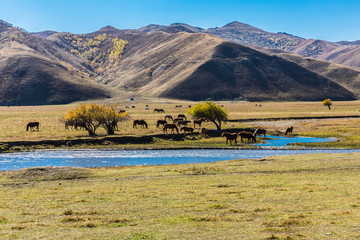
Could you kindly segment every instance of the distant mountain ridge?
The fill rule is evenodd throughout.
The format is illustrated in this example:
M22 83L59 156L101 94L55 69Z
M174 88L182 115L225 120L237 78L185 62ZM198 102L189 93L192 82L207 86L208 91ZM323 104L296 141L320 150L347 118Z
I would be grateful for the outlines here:
M121 30L110 26L106 26L93 33L81 34L47 31L30 34L5 22L0 22L0 105L27 105L68 103L81 100L114 97L125 92L129 92L145 96L174 98L194 100L238 100L261 101L267 100L276 101L297 100L316 101L328 98L335 100L351 100L360 98L360 70L301 56L303 51L318 56L323 56L326 50L331 58L354 64L355 58L345 58L346 54L352 54L348 49L353 48L356 56L357 42L330 43L325 41L306 39L283 33L270 33L243 23L233 22L219 28L204 29L181 23L176 23L166 26L152 24L139 29L129 29ZM289 49L295 52L300 55L289 54ZM235 43L242 40L243 44Z
M244 45L281 50L307 57L311 57L323 60L329 61L347 66L357 67L360 68L360 40L351 42L347 41L333 42L322 40L310 39L306 39L286 33L271 33L244 23L235 21L221 27L205 29L190 26L190 25L178 23L175 25L163 26L159 25L155 28L141 28L138 30L147 29L147 31L154 31L177 32L181 31L190 32L198 32L211 34L222 38L222 39L237 43Z

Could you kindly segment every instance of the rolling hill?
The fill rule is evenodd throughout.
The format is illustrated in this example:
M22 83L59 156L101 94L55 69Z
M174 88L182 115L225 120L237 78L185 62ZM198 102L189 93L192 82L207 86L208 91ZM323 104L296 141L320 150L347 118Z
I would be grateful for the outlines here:
M352 45L356 54L357 42L330 43L307 40L284 33L272 34L246 24L235 22L228 24L221 28L203 29L185 24L177 23L169 26L151 25L135 30L122 30L107 26L95 32L87 34L77 34L49 31L30 34L5 22L0 22L0 105L24 105L68 103L81 100L114 97L123 92L130 92L145 96L200 100L228 100L233 99L255 101L278 101L293 100L316 101L328 98L335 100L351 100L360 98L359 83L360 70L285 52L297 48L300 55L311 45L321 45L330 52L334 52L339 44L344 47ZM225 36L239 37L239 32L247 33L241 37L251 47L224 40ZM313 47L312 52L319 55L325 53ZM279 46L273 50L269 48L275 44ZM254 42L266 47L259 46L255 49ZM340 59L343 54L331 57Z
M31 105L68 103L81 100L111 97L114 92L95 82L88 77L70 69L64 65L76 66L80 68L83 63L74 57L57 47L47 40L38 38L3 22L0 25L0 91L0 105Z

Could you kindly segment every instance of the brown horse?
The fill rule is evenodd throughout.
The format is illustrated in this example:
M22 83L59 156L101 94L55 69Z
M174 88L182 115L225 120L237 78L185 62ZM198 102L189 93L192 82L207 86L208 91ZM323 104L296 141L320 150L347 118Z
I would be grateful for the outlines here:
M251 141L256 143L256 139L254 135L250 132L244 131L243 131L239 133L240 139L241 137L241 142L243 142L243 139L246 138L249 140L251 140Z
M187 120L186 116L183 114L178 114L178 118L182 118L186 120Z
M36 130L39 131L39 122L30 122L27 124L26 131L30 130L33 131L34 131L34 128L38 129Z
M173 130L172 131L173 134L175 129L176 131L179 135L179 131L176 125L175 124L167 123L165 124L164 124L163 128L163 132L167 134L168 134L167 131L169 129Z
M284 135L292 134L290 135L292 135L293 130L293 126L291 126L287 128Z
M133 123L133 128L134 128L138 125L139 125L143 128L146 128L144 127L148 128L148 125L145 120L134 120Z
M197 128L195 126L198 125L199 125L199 128L201 128L201 125L204 120L205 119L201 119L197 120L194 120L193 122L194 124L194 128Z
M188 126L186 125L192 121L186 120L181 120L177 122L177 126L183 125L184 126Z
M185 126L183 127L179 130L184 132L184 133L188 132L192 134L193 134L194 128L190 127L187 127Z
M169 119L169 120L173 121L173 117L170 115L165 115L164 118L165 120Z
M226 144L227 144L229 140L231 145L232 145L232 141L234 141L236 146L237 142L237 140L238 134L236 133L223 132L221 136L222 137L226 137Z
M207 129L205 128L201 128L200 134L203 136L206 136L207 132Z
M176 124L180 121L183 121L183 118L175 118L174 120L173 118L173 123Z
M167 121L165 120L158 120L157 123L156 127L160 127L158 126L163 125L167 123Z
M264 135L265 138L266 136L266 130L261 128L257 128L254 133L255 138L257 135L261 135L259 136Z

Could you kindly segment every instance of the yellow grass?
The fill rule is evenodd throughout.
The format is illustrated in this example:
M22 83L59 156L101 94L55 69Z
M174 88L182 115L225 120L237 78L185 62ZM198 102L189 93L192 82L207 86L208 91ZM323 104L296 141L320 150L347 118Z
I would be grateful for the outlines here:
M357 186L360 179L360 153L351 154L323 154L269 157L261 160L237 160L206 164L124 167L87 169L75 168L36 168L0 173L0 191L4 193L0 198L0 239L7 239L356 239L360 237L359 223L360 219L360 197Z

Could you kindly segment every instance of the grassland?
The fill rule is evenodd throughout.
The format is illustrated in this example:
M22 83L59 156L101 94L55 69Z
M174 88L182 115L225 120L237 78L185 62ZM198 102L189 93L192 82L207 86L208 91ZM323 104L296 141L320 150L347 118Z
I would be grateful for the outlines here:
M328 154L279 156L253 160L236 160L204 164L94 168L43 167L4 172L0 172L0 227L0 239L356 239L360 238L360 195L356 187L360 179L360 153L345 154ZM360 101L349 102L335 102L330 111L319 102L271 103L220 102L229 113L231 119L263 119L256 122L230 122L223 126L229 128L263 127L271 133L282 131L289 125L294 126L295 134L338 138L339 142L312 145L327 147L360 147L360 130L357 118L304 120L291 120L295 117L358 116ZM29 141L83 139L89 139L86 131L66 130L60 119L66 111L77 105L60 106L0 107L0 138L5 142L25 140ZM138 137L162 133L154 124L165 114L153 113L152 108L164 108L167 114L175 115L186 112L187 106L195 104L191 102L173 102L169 100L142 100L138 102L118 102L121 107L134 105L135 109L128 109L131 119L144 118L149 124L149 129L132 129L132 121L120 123L120 129L114 137L129 136ZM84 146L80 147L145 148L211 147L226 147L224 138L201 138L197 136L180 141L158 139L150 143ZM25 132L25 126L28 121L40 121L40 132ZM290 118L280 121L267 121L266 118ZM96 139L104 138L105 132L99 131ZM206 123L205 128L216 128L210 123ZM150 111L143 110L148 103ZM247 147L244 143L235 147ZM183 108L174 108L181 103Z
M358 147L360 143L360 130L357 118L330 119L290 120L295 117L320 117L343 116L360 116L360 101L352 101L350 102L334 102L331 110L317 102L270 102L260 103L238 102L219 102L228 111L230 119L264 119L264 121L250 122L229 122L223 125L223 129L240 128L249 128L263 127L271 134L282 132L290 125L294 125L294 134L327 137L337 137L339 141L331 143L313 144L308 146L335 147ZM86 131L66 130L61 120L66 111L76 106L76 103L71 105L43 106L0 107L0 138L3 142L22 141L91 139ZM163 118L165 114L153 112L153 108L163 108L167 114L174 116L181 113L185 113L189 105L194 105L194 102L184 102L162 99L142 99L132 102L119 100L118 104L123 110L127 106L136 106L128 109L130 120L119 124L119 129L113 137L130 136L142 136L162 134L162 129L156 127L156 121ZM125 144L118 144L108 143L103 146L96 145L95 147L144 148L199 147L225 147L225 139L217 138L202 138L198 136L188 136L182 141L167 140L156 138L151 143ZM135 119L145 119L149 125L149 129L133 128L131 122ZM31 121L40 121L40 131L26 132L26 124ZM103 129L98 129L96 138L104 138L106 133ZM285 121L265 121L270 118L291 118ZM202 126L208 129L216 129L212 123L207 122ZM245 144L240 144L236 147L250 147ZM48 148L55 147L51 145L37 147ZM144 110L146 105L149 105L150 111ZM183 108L174 108L181 103ZM93 147L84 145L75 147ZM17 149L25 149L20 147Z
M360 152L351 154L326 154L271 157L259 160L237 160L205 164L122 167L88 169L76 168L35 168L0 173L0 189L3 193L0 198L0 239L7 239L358 239L360 235L360 195L357 186L360 180Z

